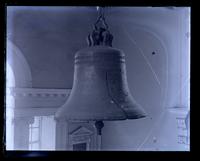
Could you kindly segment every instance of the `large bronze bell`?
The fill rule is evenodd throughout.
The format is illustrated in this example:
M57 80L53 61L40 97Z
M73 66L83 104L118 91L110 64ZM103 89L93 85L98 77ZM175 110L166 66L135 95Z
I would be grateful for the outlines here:
M94 30L91 35L88 36L88 41L89 47L86 48L79 51L75 54L75 66L73 87L70 95L68 99L64 105L57 111L56 116L57 119L62 118L69 120L96 121L101 120L115 120L136 119L140 118L145 117L146 114L139 104L138 105L131 95L128 86L126 74L125 57L124 53L120 50L112 47L112 41L113 37L106 28L102 27L97 27L95 24Z

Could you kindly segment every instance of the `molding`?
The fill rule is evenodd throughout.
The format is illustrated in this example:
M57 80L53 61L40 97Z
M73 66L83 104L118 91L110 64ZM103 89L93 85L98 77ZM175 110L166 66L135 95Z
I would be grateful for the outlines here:
M14 111L14 117L25 117L40 116L50 116L55 115L55 112L56 114L58 108L60 107L58 106L54 106L56 107L47 108L49 107L36 108L32 107L26 108L15 108Z
M23 117L25 116L19 117L15 116L12 120L15 124L18 123L26 124L30 124L34 123L34 117Z
M82 126L77 129L71 132L70 135L71 136L75 137L79 136L83 136L84 134L84 136L87 135L92 135L93 133L93 131L92 131L87 128L83 126Z
M184 107L170 107L172 108L167 108L167 112L168 111L171 113L178 114L181 115L179 114L186 116L187 114L190 110L188 108Z
M65 98L69 96L71 89L48 89L32 88L21 88L7 87L6 90L6 94L10 96L13 96L15 98L58 98L56 97L61 98Z
M15 115L20 116L25 116L54 115L58 108L64 104L69 96L71 89L49 89L31 88L19 88L9 87L11 88L6 88L6 97L11 97L14 101L13 105L8 105L6 101L7 106L6 104L7 109L13 108L14 110Z

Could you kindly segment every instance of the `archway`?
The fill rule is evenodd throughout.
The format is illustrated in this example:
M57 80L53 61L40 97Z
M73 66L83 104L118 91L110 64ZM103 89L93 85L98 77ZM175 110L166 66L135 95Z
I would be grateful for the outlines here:
M16 88L21 87L25 88L23 87L29 88L27 87L32 87L32 78L31 71L29 65L26 60L26 59L20 49L14 44L9 40L7 40L6 53L6 64L10 65L9 66L7 69L11 71L12 69L13 74L12 74L15 78L15 86ZM10 78L9 79L10 81Z
M9 150L14 150L15 148L15 134L20 133L18 128L18 130L17 131L16 124L15 120L16 122L15 114L14 112L17 107L16 101L15 100L15 96L12 92L17 88L28 88L32 87L32 80L30 68L24 56L17 46L13 44L10 40L7 40L6 53L6 60L5 64L6 70L5 69L6 81L6 86L5 90L6 94L6 110L5 108L6 114L6 149Z

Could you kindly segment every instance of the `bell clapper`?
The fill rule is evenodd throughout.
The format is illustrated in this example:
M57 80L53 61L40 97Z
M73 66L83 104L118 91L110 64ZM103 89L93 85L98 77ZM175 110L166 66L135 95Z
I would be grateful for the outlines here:
M99 120L101 121L96 121L95 124L95 126L97 130L97 150L101 150L101 133L102 135L101 131L104 126L104 125L103 121Z

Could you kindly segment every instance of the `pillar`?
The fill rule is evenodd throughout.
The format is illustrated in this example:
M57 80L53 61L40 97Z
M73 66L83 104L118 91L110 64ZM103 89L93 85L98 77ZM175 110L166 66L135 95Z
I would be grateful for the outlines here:
M56 148L54 149L59 150L67 150L68 148L68 124L66 120L60 119L56 119Z
M16 117L13 119L14 129L14 150L29 150L29 125L34 122L34 117Z

